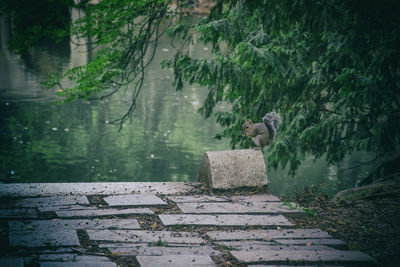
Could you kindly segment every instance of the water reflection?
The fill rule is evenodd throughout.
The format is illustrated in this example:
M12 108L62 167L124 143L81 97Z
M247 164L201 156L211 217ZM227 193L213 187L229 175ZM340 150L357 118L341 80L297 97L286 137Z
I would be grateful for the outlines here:
M149 70L132 124L127 124L118 134L117 127L108 123L123 114L128 108L130 94L122 92L109 100L99 101L81 101L56 106L54 92L45 90L40 84L50 72L63 71L72 66L86 63L93 50L88 46L77 46L71 43L43 44L21 56L4 49L0 55L1 68L0 79L0 123L2 128L0 139L0 182L45 182L108 181L193 181L201 158L205 151L217 149L229 149L228 142L214 139L215 134L221 130L213 120L205 120L197 114L198 104L204 100L206 89L193 87L178 93L172 86L172 71L160 69L160 61L169 58L173 52L168 39L160 39L159 52ZM204 47L199 46L192 49L202 51ZM2 19L2 28L6 24ZM2 35L3 42L6 35Z
M84 44L87 40L77 40L55 44L43 44L23 55L15 54L5 49L10 30L3 15L0 19L1 41L0 66L0 182L86 182L139 181L193 181L201 158L205 151L230 149L227 140L217 140L212 137L222 129L211 119L205 120L196 113L207 92L205 89L194 86L185 88L182 92L176 92L172 86L172 72L160 68L159 62L168 58L174 53L169 40L164 37L160 41L158 52L155 59L148 72L144 87L140 96L133 122L126 124L118 134L117 127L108 123L124 114L129 105L129 94L123 92L113 96L112 100L96 101L81 101L55 106L55 90L45 90L40 84L49 73L56 71L62 72L73 66L86 63L94 54L93 48L87 45L77 46L73 43ZM337 191L354 186L370 167L356 168L343 171L354 165L356 161L366 161L369 157L362 153L356 153L337 166L328 166L323 159L316 160L308 159L300 168L295 178L288 176L286 170L278 171L268 170L270 190L275 194L288 195L296 188L300 190L306 185L325 183L323 189L332 195ZM191 49L191 53L197 53L201 58L210 56L207 46L196 43ZM78 10L73 10L72 14L73 18L79 17Z
M328 165L323 157L322 158L315 160L308 158L304 161L297 172L295 177L288 176L288 169L284 170L269 170L269 186L271 191L284 197L288 196L295 191L299 192L304 190L306 185L309 189L311 185L322 185L320 190L326 192L331 197L339 191L357 186L361 182L362 178L368 175L369 171L375 167L371 164L362 164L362 162L367 162L372 159L372 155L364 152L355 152L343 159L343 162L337 165Z

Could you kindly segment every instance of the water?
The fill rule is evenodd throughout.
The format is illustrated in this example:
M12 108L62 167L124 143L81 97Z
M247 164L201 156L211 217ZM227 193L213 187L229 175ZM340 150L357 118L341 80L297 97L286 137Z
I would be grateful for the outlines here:
M0 58L0 122L1 126L0 147L0 182L50 182L153 181L194 181L201 158L205 151L229 149L228 140L218 140L213 137L222 130L213 119L205 120L196 112L208 92L204 88L189 86L182 92L177 92L172 85L173 75L170 70L161 69L159 62L172 56L174 52L170 46L168 38L160 39L159 50L156 58L150 68L139 99L133 122L127 123L118 133L118 127L109 123L123 115L128 109L130 94L122 92L105 101L79 101L56 106L55 90L46 90L39 84L53 71L64 71L73 66L86 63L93 52L89 46L76 46L68 42L57 44L43 44L21 56L2 48ZM204 45L195 45L192 51L208 54Z
M322 158L315 160L311 157L309 157L304 161L297 171L295 177L289 176L288 173L288 169L282 170L269 170L269 187L272 192L285 198L293 194L294 191L299 192L303 192L305 187L311 188L311 185L321 185L319 192L325 192L331 198L339 191L355 187L361 182L364 177L368 175L371 170L374 166L369 165L365 165L361 162L367 162L371 160L372 156L364 152L355 152L345 158L343 162L337 165L328 165L325 160L325 158Z
M68 42L56 44L42 44L23 55L18 55L7 50L6 45L9 32L3 16L0 25L1 35L0 74L0 183L39 182L64 182L179 181L194 181L203 153L208 151L229 149L228 140L218 140L213 137L222 130L213 119L204 120L197 112L207 93L207 89L196 86L186 86L182 92L177 92L172 85L173 76L170 70L161 69L159 62L172 56L174 51L165 37L160 40L158 52L149 69L132 123L126 123L119 133L117 126L108 123L124 114L128 107L129 93L120 93L109 100L99 101L78 101L56 106L55 90L45 90L40 84L50 72L64 71L73 66L84 64L91 58L94 52L90 46L76 46ZM301 189L312 184L325 184L323 189L332 195L339 190L354 186L362 174L359 169L350 173L340 171L352 165L355 160L363 160L366 156L362 154L356 154L347 159L341 166L327 166L323 160L314 161L310 159L303 164L295 178L287 176L287 171L278 171L268 170L270 188L273 193L285 196L290 194L295 188ZM208 47L202 44L196 44L190 49L200 57L210 56Z

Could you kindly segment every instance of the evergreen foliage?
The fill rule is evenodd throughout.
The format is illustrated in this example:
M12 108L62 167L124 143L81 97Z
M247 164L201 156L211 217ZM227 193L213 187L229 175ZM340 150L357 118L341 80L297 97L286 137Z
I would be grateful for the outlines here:
M33 2L30 0L0 0L0 14L5 13L10 15L10 19L13 25L11 39L9 45L11 49L21 52L25 52L28 48L36 45L43 39L60 41L68 36L70 27L70 8L73 4L73 0L36 0Z
M208 117L219 102L224 101L232 103L232 112L216 112L218 122L226 128L222 136L231 138L232 147L237 144L244 145L240 130L241 125L247 117L257 122L267 111L276 110L284 119L276 140L270 149L269 164L275 167L289 164L291 173L295 171L305 157L309 155L318 158L325 155L328 163L337 163L353 151L366 151L374 153L381 164L374 176L385 176L398 172L400 167L399 149L400 145L400 91L399 87L400 5L398 1L316 0L261 0L257 1L218 1L212 13L195 27L204 41L213 44L215 60L194 59L186 55L179 55L169 63L175 70L176 78L209 86L209 94L201 111Z
M185 82L207 86L209 93L200 112L207 117L215 113L218 122L226 129L218 137L230 137L232 146L248 146L248 141L242 137L241 126L245 119L259 121L268 111L275 110L282 116L283 122L278 131L277 139L268 149L268 163L274 167L289 167L293 174L306 156L325 157L329 163L337 163L354 151L367 151L376 154L375 161L381 164L374 176L384 176L399 172L400 164L400 91L399 87L400 3L395 0L373 1L346 0L217 0L209 16L192 25L179 20L181 14L180 9L171 9L169 1L159 0L136 1L130 0L107 0L86 8L87 16L75 22L74 33L83 36L91 36L95 44L101 47L94 60L86 65L72 69L62 76L77 82L74 87L63 90L60 94L67 100L90 97L93 93L103 92L103 97L109 96L133 81L132 106L118 122L122 124L134 112L136 99L142 87L145 69L155 52L158 37L166 32L175 37L180 37L182 46L173 58L163 64L174 68L176 89L182 89ZM212 45L214 55L212 59L193 58L184 47L190 43L193 31L199 33L201 40ZM228 112L215 112L214 108L223 101L230 103L233 109ZM61 77L53 77L48 86L58 85Z

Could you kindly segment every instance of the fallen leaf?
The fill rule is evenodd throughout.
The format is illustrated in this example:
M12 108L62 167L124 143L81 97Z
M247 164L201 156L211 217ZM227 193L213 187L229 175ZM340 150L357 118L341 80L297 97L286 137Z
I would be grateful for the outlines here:
M123 255L138 254L138 251L136 250L132 250L134 251L122 252L112 253L111 255L117 256L119 255Z
M34 227L29 225L29 226L26 227L26 229L30 230L34 230Z
M336 233L337 231L338 230L331 228L333 227L330 227L326 230L328 231Z
M308 247L312 245L312 241L310 241L306 243L307 248Z
M152 226L152 230L155 230L157 226L157 225L156 221Z

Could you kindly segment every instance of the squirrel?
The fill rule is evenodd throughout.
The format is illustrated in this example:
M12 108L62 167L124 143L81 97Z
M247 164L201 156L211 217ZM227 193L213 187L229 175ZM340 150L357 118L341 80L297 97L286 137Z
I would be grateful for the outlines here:
M273 111L266 114L262 119L262 123L254 123L250 120L244 122L242 126L242 132L243 136L247 136L251 137L254 143L256 144L257 148L262 150L265 146L270 145L273 141L276 135L277 129L282 121L280 115Z

